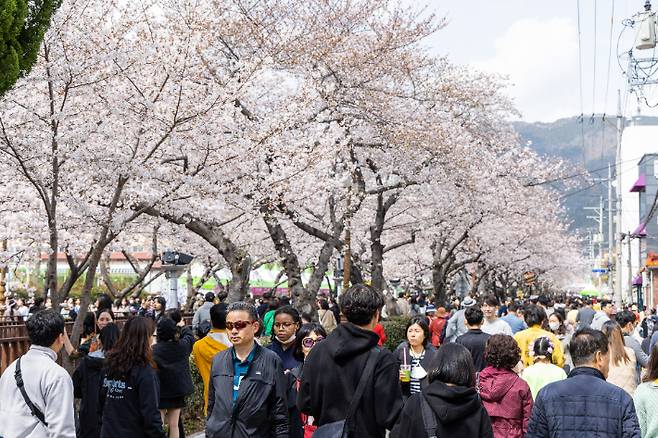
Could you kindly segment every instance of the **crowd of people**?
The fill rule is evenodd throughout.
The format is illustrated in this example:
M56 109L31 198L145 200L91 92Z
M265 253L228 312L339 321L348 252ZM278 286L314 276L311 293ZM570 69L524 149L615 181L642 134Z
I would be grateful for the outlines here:
M434 304L422 296L386 296L366 285L354 285L336 300L320 297L313 313L300 313L286 297L267 296L259 302L225 303L211 291L201 296L189 327L178 309L168 309L164 298L113 302L108 296L100 296L85 320L82 341L74 347L65 330L65 315L44 304L26 312L26 326L31 344L29 351L9 366L0 379L0 437L185 437L181 413L194 389L190 368L190 356L198 369L204 386L205 433L207 437L374 437L546 437L658 437L658 416L652 410L658 400L658 319L653 309L641 313L635 305L619 309L607 300L539 296L502 302L493 294ZM380 321L383 316L407 315L405 338L391 351L383 346L387 335ZM77 365L71 377L55 360L62 349ZM124 316L121 329L117 323L118 315ZM76 417L75 399L80 399Z

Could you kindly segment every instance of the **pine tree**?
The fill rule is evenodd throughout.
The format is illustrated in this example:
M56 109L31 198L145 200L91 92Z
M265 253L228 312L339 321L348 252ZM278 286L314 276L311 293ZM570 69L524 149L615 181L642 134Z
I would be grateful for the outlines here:
M36 60L39 48L52 16L62 0L0 0L0 96L9 90L20 76L28 73Z

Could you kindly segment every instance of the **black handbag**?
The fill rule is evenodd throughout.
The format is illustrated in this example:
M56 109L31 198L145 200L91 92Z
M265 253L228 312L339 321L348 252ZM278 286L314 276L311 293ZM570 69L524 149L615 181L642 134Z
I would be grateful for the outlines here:
M348 438L350 430L350 421L353 417L363 395L367 384L369 383L374 372L374 368L377 361L377 357L380 351L378 347L374 347L369 353L366 362L364 373L358 385L349 407L347 415L345 419L325 424L319 427L313 434L313 438Z

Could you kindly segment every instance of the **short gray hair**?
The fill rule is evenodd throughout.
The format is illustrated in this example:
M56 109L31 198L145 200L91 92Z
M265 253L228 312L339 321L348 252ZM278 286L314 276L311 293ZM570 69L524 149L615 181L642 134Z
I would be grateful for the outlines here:
M249 303L240 301L241 302L235 302L229 305L227 309L227 315L232 312L236 311L240 311L248 313L250 318L254 321L258 321L259 320L256 308L254 305Z

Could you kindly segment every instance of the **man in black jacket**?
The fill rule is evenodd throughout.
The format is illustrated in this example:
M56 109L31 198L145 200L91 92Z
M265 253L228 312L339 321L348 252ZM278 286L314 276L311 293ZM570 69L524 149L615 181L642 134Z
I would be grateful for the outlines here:
M468 332L458 337L455 342L462 345L468 349L472 357L476 372L482 371L486 367L485 352L487 340L491 336L481 330L484 315L481 309L476 306L465 309L465 320Z
M297 402L298 409L303 412L314 417L319 426L345 419L355 391L364 371L367 357L372 349L378 345L378 336L372 331L379 320L380 312L384 304L384 298L382 294L364 285L356 285L346 291L340 300L341 310L348 322L340 325L323 341L315 345L304 364ZM403 406L402 397L399 382L399 367L396 358L388 350L381 350L371 379L356 410L351 423L350 437L384 438L387 429L392 429Z
M237 302L229 305L226 320L226 328L232 347L219 353L214 357L209 381L208 414L206 425L206 438L289 438L289 427L286 394L288 388L281 361L275 353L256 344L254 338L260 327L255 306L242 302Z

